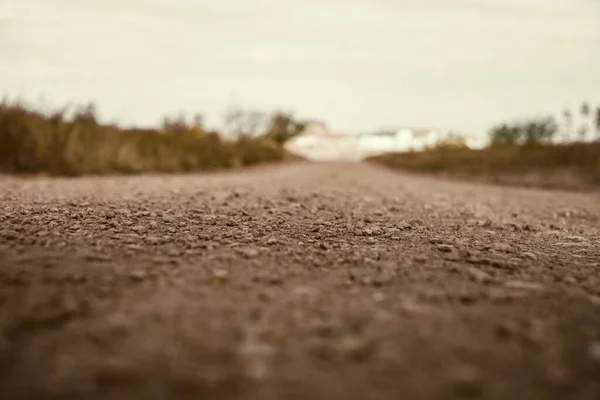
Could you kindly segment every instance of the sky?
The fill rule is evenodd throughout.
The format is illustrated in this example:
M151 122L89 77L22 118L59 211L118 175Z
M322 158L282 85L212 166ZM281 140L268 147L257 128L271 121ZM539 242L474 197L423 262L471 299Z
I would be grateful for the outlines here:
M209 125L219 124L227 107L291 110L299 117L323 119L336 132L356 132L403 126L430 127L483 136L492 124L513 119L560 112L566 106L577 107L583 100L600 105L600 0L151 0L4 0L0 6L0 96L20 97L35 104L54 106L93 101L98 105L101 119L128 124L146 125L158 123L163 116L180 112L204 114Z

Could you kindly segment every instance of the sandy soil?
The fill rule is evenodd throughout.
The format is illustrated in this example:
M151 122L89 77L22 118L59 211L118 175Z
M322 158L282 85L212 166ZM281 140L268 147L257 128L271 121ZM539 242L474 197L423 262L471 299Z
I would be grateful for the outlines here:
M498 187L408 176L369 165L295 163L279 167L263 167L244 172L189 176L103 177L72 179L0 177L0 399L448 399L457 398L518 399L600 399L600 199L599 195Z

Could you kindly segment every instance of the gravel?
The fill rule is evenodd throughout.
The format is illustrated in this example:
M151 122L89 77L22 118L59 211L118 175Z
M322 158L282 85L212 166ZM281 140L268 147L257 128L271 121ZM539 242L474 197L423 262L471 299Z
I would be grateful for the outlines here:
M600 269L600 199L597 194L510 188L471 183L459 183L401 174L366 164L299 164L259 167L246 171L193 175L61 178L0 176L0 399L199 399L394 399L509 398L600 399Z

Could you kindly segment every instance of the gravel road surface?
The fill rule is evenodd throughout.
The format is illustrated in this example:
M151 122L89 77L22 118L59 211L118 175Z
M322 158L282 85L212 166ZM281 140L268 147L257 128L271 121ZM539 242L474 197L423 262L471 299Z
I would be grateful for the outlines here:
M367 164L299 164L261 167L247 171L183 176L96 177L72 179L0 177L0 399L463 399L600 399L600 195L511 188L452 182L400 174Z

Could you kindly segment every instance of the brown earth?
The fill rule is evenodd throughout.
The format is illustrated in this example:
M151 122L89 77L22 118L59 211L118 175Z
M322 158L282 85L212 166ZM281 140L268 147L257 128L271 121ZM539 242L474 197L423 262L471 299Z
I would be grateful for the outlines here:
M300 162L278 167L259 167L250 171L181 176L100 177L68 179L0 177L0 399L447 399L456 398L517 399L600 399L600 196L591 194L498 187L409 176L365 164L313 164Z

